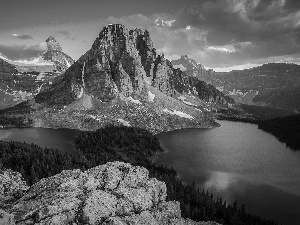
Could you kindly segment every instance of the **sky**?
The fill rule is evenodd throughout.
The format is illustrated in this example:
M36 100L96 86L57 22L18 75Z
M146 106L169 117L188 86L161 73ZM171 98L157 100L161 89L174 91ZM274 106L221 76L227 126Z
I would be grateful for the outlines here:
M104 26L111 23L122 23L129 29L138 28L149 31L158 53L164 53L165 57L171 60L177 59L182 55L187 55L208 68L212 68L218 71L224 71L248 68L270 62L300 63L300 0L294 0L50 0L11 0L1 3L0 12L0 52L12 60L16 60L34 56L38 53L46 50L45 40L50 36L54 36L66 53L76 60L88 50Z

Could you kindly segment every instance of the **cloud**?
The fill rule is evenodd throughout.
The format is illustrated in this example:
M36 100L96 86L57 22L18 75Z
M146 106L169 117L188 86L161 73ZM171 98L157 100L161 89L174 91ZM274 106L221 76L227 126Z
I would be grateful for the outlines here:
M296 0L239 0L241 1L229 0L225 1L221 0L216 0L212 1L203 1L198 5L186 7L182 8L177 14L174 19L175 20L170 27L175 33L184 29L188 30L192 28L203 33L202 39L206 46L205 50L201 51L193 42L189 42L190 47L186 50L190 50L187 54L192 56L202 63L211 67L216 66L227 66L252 62L265 61L270 57L274 57L292 55L300 53L300 3ZM223 46L232 46L235 50L230 49L226 50Z
M31 39L32 41L33 37L32 36L25 34L12 34L13 37L16 38L24 40L30 40Z
M55 36L60 36L66 39L70 39L70 40L74 41L75 39L70 33L69 31L65 30L59 30L55 32Z
M46 43L41 43L37 45L29 45L31 46L23 45L8 45L0 44L0 52L7 56L9 59L14 60L22 59L36 56L39 53L43 52L47 50L47 46Z

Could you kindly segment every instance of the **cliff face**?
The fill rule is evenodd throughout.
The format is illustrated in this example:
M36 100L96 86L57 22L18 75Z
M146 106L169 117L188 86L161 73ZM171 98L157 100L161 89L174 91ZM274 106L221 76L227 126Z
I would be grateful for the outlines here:
M4 187L8 187L7 183L12 184L13 189L23 193L6 203L0 202L1 210L0 224L99 224L138 224L163 224L202 225L217 224L213 222L194 222L190 220L182 219L181 214L180 207L178 202L166 201L166 187L164 183L148 176L148 172L144 167L131 166L130 164L119 162L112 162L88 170L84 172L77 170L72 170L64 171L54 176L47 178L41 180L29 188L25 186L14 186L15 182L23 184L18 173L7 176L7 171L2 177L5 181L3 186L3 179L0 180L0 187ZM0 196L11 196L11 193L4 192L2 188L0 191Z

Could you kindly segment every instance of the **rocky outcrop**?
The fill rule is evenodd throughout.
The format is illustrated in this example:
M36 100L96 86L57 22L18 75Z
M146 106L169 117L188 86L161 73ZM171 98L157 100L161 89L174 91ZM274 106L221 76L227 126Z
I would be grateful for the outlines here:
M77 170L69 170L48 178L43 179L35 184L25 193L23 197L4 209L6 212L0 210L0 215L4 215L0 220L0 224L4 224L5 220L10 222L6 224L91 224L125 224L180 224L184 225L193 224L203 225L216 224L212 222L195 222L190 220L186 220L181 217L180 206L178 202L166 201L166 185L154 178L149 178L148 172L145 168L131 165L127 163L117 162L111 162L88 170L84 172Z
M22 196L25 191L29 188L20 173L10 170L11 169L5 170L7 169L3 170L0 169L0 208L4 208L7 204L13 201L19 197Z

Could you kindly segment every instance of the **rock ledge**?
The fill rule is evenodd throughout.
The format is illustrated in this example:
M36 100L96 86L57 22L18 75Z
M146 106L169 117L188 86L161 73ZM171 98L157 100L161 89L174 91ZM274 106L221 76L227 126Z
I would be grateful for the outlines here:
M83 172L79 169L62 171L60 174L47 178L41 180L29 188L23 182L20 178L20 174L15 172L5 178L7 185L9 178L15 182L10 182L16 191L25 191L25 194L11 203L4 205L0 205L4 210L0 210L0 224L89 224L93 225L100 224L122 225L129 224L166 224L201 225L217 224L213 222L196 222L182 218L179 203L175 201L166 201L166 184L154 178L149 179L149 173L145 168L131 165L127 163L119 162L110 162ZM4 190L0 188L0 196L8 197L13 194ZM0 183L0 187L4 186L1 178ZM0 170L1 174L6 173Z

